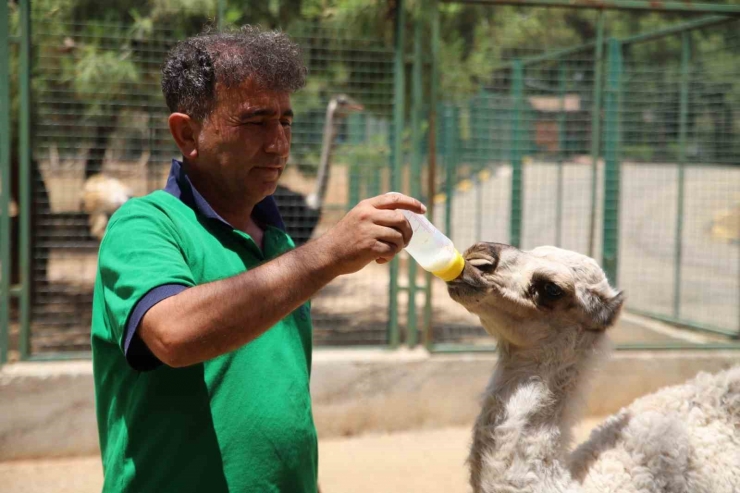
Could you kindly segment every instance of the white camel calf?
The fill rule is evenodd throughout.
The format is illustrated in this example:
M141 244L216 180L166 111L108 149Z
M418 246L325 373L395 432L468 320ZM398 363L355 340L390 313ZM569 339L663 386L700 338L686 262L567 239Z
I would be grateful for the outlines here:
M703 374L680 386L669 387L638 400L609 419L592 433L588 440L571 453L571 429L583 404L584 385L595 363L605 356L608 329L615 324L623 303L623 295L612 288L596 261L579 254L547 246L527 252L502 244L478 243L465 252L466 266L462 276L447 285L451 297L479 317L486 330L498 340L499 361L485 393L483 408L475 423L470 457L471 481L475 493L635 492L646 493L740 493L740 366L715 375Z

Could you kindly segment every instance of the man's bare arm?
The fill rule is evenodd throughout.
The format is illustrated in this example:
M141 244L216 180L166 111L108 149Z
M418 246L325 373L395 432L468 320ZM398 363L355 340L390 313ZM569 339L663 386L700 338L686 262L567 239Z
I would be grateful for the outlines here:
M297 308L337 276L358 271L372 261L388 262L409 242L412 233L409 225L399 208L423 213L423 206L414 199L400 195L383 195L362 202L345 216L338 224L323 236L258 267L233 277L190 288L155 305L144 316L138 328L138 334L156 357L169 366L182 367L202 362L232 351L255 339Z

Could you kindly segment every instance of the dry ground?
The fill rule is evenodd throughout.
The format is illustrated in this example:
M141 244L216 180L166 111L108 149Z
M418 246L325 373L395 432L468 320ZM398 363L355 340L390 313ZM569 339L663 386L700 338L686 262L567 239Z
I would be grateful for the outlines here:
M403 492L448 493L469 493L465 463L470 433L469 428L446 428L379 435L367 435L349 438L326 439L320 442L320 482L323 493L399 493ZM83 457L66 459L10 462L0 463L0 485L3 493L98 493L101 489L102 475L99 457ZM577 429L576 439L581 442L601 419L592 418L584 421Z

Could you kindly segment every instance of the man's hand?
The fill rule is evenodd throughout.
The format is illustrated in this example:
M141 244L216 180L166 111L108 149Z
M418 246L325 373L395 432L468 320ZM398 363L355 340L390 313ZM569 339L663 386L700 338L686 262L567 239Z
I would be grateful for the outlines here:
M424 213L427 208L417 200L400 193L382 195L362 201L342 218L343 219L317 241L321 243L325 253L330 257L331 263L335 266L337 275L355 273L371 262L385 263L389 261L407 245L412 235L411 227L400 209L404 209L417 213Z

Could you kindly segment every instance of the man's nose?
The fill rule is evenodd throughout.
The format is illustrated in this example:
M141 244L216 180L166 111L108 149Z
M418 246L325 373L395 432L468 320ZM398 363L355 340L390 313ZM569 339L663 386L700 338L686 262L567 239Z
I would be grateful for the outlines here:
M270 133L265 149L267 153L279 155L281 157L287 157L289 153L290 144L286 129L280 122L279 124L273 126L273 130Z

